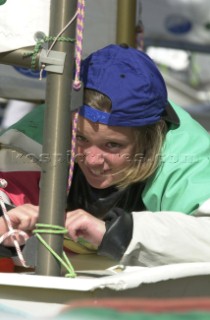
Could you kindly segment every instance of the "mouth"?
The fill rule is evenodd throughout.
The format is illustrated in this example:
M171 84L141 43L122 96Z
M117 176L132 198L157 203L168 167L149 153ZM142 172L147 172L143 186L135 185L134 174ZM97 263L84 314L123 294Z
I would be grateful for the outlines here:
M96 170L90 169L90 171L93 175L98 176L102 175L104 173L100 170Z
M111 169L107 170L103 170L97 169L98 170L94 169L89 169L89 171L93 176L100 177L105 176L111 173Z

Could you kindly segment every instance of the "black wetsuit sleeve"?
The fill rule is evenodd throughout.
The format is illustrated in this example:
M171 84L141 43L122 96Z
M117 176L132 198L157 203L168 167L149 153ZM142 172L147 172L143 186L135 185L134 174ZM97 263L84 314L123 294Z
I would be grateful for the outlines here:
M107 213L104 219L106 226L106 231L97 252L100 255L106 256L111 258L115 260L120 260L127 248L130 242L132 237L133 227L133 219L131 214L120 208L114 208Z
M8 247L4 247L4 246L0 244L0 257L11 257L15 255L15 253L14 248Z

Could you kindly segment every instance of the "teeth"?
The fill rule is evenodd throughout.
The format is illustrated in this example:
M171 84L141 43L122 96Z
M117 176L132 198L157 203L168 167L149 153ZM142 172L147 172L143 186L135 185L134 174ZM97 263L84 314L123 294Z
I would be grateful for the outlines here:
M91 171L93 174L98 176L102 174L103 173L99 170L91 170Z

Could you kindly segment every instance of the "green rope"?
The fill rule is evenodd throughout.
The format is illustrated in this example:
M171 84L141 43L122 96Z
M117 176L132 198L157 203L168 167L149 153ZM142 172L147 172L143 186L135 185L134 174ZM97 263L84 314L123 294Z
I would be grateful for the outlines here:
M23 57L27 57L31 56L31 69L34 70L36 69L36 66L37 56L40 50L43 46L44 43L50 42L54 41L56 37L49 36L48 38L47 36L42 39L37 41L36 45L35 46L33 51L23 54ZM66 42L71 42L71 43L75 42L75 39L74 39L67 37L62 36L57 38L57 41Z
M65 234L67 233L67 229L63 227L55 225L45 224L36 224L36 226L38 229L33 230L33 232L37 237L39 240L63 266L69 272L64 276L73 278L76 277L76 274L72 265L64 251L63 250L62 256L63 254L63 259L49 246L40 234L40 233L44 233L44 234L48 233L53 234ZM39 229L39 228L43 228L44 229Z

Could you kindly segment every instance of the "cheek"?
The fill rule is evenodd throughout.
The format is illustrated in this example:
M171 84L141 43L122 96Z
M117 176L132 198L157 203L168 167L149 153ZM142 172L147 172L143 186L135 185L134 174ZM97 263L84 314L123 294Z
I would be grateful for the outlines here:
M124 153L120 154L114 154L114 155L112 154L106 157L107 162L109 162L112 166L113 167L117 167L115 168L119 167L120 168L129 166L129 165L131 161L131 155L127 153Z
M75 162L83 162L84 160L84 149L80 147L76 146L75 153Z
M81 153L82 153L82 148L76 144L76 149L75 147L76 154Z

